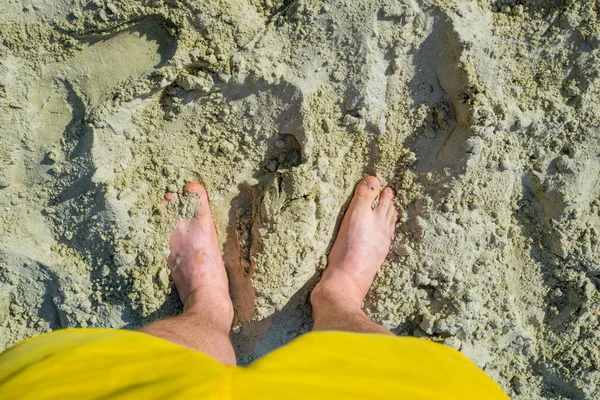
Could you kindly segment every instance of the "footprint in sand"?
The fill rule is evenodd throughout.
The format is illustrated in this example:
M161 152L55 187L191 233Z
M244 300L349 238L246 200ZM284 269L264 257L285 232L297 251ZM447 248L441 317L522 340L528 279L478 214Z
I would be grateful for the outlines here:
M2 258L2 264L14 268L13 276L28 275L32 265L44 265L45 275L60 277L75 273L85 279L89 274L88 259L82 253L86 242L95 234L91 230L78 233L77 223L90 216L84 211L75 212L76 220L64 221L58 233L47 229L30 229L26 228L48 226L47 218L60 218L75 207L73 200L87 191L93 197L99 196L90 178L96 168L92 153L92 143L97 144L84 120L86 114L110 100L115 92L121 86L148 78L152 72L166 64L176 51L176 44L172 36L153 19L110 34L81 37L88 45L79 54L62 62L46 65L38 72L14 58L2 61L1 78L8 83L5 90L14 97L27 99L26 106L12 109L13 117L5 128L17 132L3 149L16 149L4 155L9 161L2 164L2 173L9 185L1 191L7 199L15 196L26 188L40 194L35 198L24 198L4 216L3 221L7 226L26 227L19 232L0 238L0 243L7 251ZM0 320L12 318L10 334L0 336L0 348L28 337L28 323L38 319L35 306L15 312L0 306ZM13 293L19 283L4 273L0 278L0 285L5 293ZM77 256L70 255L68 260L55 249L66 246L75 250ZM70 301L64 296L57 296L55 307L69 311L69 307L61 307L62 303ZM61 311L61 321L82 321ZM78 285L88 293L83 293L86 300L91 294L91 284ZM54 328L57 320L55 316L47 321ZM34 82L25 86L17 84L22 81ZM47 187L55 187L57 191L49 192ZM31 262L18 262L24 257Z

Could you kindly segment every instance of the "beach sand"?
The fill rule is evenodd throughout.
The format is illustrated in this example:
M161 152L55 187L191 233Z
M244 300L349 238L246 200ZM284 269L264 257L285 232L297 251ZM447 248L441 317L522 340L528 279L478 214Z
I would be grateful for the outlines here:
M89 1L73 0L0 1L0 350L36 334L67 327L108 327L134 329L147 322L182 311L166 265L169 232L178 214L189 215L189 199L167 206L159 204L166 191L181 192L185 183L196 180L206 185L228 272L236 314L232 338L241 364L245 365L312 328L308 295L326 264L327 253L356 183L369 173L397 190L397 206L404 211L389 256L364 304L368 315L396 333L444 343L461 351L489 374L514 399L595 399L600 398L600 1L510 0L460 2L448 0L215 0Z

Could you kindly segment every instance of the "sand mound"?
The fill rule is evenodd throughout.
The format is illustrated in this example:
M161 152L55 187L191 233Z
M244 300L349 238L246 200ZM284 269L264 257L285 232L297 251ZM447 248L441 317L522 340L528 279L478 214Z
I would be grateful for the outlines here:
M399 334L420 336L458 348L484 369L514 398L592 399L600 397L600 81L600 4L595 0L399 1L234 0L72 1L33 1L0 3L0 229L0 349L38 333L70 326L135 327L181 308L164 262L172 218L157 205L166 190L179 191L190 180L201 180L208 189L227 264L236 311L233 341L244 364L310 329L308 294L324 265L335 228L356 182L366 174L376 174L399 192L398 205L406 210L391 252L365 305L370 316ZM171 213L187 213L184 204L171 207Z

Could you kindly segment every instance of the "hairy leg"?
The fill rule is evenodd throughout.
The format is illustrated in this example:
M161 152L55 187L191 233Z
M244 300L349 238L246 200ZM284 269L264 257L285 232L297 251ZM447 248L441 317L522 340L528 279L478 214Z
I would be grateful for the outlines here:
M224 364L235 365L236 357L229 336L233 319L233 307L229 294L227 277L217 240L216 232L208 203L208 199L205 189L197 183L189 183L184 189L184 193L196 196L196 209L192 219L179 221L170 238L170 254L167 260L175 284L185 309L181 315L152 323L140 329L142 332L157 336L186 347L197 350L211 356ZM170 201L178 201L177 196L169 193L164 197Z
M336 330L369 333L392 334L389 330L369 319L362 309L362 303L369 290L375 276L387 256L398 217L398 213L392 201L395 195L392 188L386 187L381 193L378 205L373 209L373 203L379 194L380 182L376 177L367 177L358 184L349 207L344 217L335 242L328 259L328 265L323 274L321 280L311 294L314 324L313 330Z

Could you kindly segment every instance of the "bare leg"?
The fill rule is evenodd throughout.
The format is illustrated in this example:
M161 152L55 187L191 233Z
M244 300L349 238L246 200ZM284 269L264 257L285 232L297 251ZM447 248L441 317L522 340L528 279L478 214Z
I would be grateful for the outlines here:
M175 343L204 353L225 364L235 365L236 358L229 336L233 319L233 307L229 294L228 281L217 239L215 227L209 208L207 195L205 189L197 183L190 183L184 188L184 192L196 196L196 209L194 217L190 221L180 220L170 238L170 254L167 260L172 276L185 309L181 315L152 323L139 330ZM171 201L177 200L176 194L167 194L166 198Z
M311 294L314 324L313 330L334 330L370 333L392 334L389 330L369 319L362 309L362 303L369 290L375 276L387 256L398 217L398 213L392 201L395 194L392 188L387 187L381 192L379 204L374 209L372 205L379 193L380 181L375 177L367 177L358 184L349 207L344 217L335 242L328 259L328 265L323 273L322 278Z

